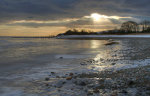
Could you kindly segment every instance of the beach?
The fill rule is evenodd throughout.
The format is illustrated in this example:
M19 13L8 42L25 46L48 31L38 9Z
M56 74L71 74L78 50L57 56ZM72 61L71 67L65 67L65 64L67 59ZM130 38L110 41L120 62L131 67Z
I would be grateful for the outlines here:
M31 39L23 38L0 38L1 45L0 49L1 55L0 59L1 61L0 66L1 70L0 75L0 95L3 96L149 96L150 92L150 62L150 56L149 52L150 46L149 44L150 38L130 38L132 37L123 39L117 38L109 38L105 40L87 40L57 39L51 39L29 38Z

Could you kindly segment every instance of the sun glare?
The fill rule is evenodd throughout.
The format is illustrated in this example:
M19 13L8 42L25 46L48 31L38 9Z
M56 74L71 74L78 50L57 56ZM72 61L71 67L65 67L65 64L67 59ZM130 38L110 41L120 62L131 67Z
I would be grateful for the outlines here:
M99 20L103 17L101 15L97 13L93 13L92 15L91 13L91 19L92 17L94 21L101 21Z

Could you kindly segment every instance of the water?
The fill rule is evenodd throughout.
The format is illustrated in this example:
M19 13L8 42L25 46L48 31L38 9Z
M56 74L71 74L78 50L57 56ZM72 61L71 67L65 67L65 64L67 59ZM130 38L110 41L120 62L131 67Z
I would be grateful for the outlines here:
M62 74L68 72L77 72L100 71L108 69L113 71L118 70L125 68L137 67L139 66L148 65L150 60L149 61L150 56L149 53L150 45L149 43L150 39L139 38L137 39L116 39L115 41L120 43L108 46L104 45L109 41L105 40L73 40L53 39L49 39L27 38L0 38L0 92L1 96L12 96L12 95L16 96L20 96L19 94L23 94L22 90L20 90L20 86L22 88L26 87L26 83L20 85L20 82L24 82L34 80L42 79L46 76L51 72L56 72L60 74ZM87 65L86 66L80 65L86 63ZM90 60L95 60L93 61L89 63ZM26 95L22 95L22 96L26 96L27 94L23 93ZM7 94L9 90L10 94ZM113 65L111 64L114 63ZM10 92L13 91L12 93Z

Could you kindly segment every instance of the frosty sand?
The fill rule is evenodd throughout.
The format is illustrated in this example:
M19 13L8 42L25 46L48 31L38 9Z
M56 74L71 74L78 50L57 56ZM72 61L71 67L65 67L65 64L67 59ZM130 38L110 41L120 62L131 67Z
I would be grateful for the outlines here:
M79 39L92 38L96 38L94 39L103 38L150 38L150 35L65 35L63 36L64 35L56 37L59 39L76 39L81 38Z

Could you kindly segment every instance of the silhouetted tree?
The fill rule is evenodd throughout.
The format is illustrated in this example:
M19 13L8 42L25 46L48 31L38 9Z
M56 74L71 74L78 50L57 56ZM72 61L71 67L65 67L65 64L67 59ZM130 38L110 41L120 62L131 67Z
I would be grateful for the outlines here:
M140 24L142 27L142 32L149 32L150 30L149 31L150 27L150 21L145 20L140 23Z
M69 30L64 33L59 34L56 36L67 35L85 35L98 34L96 32L83 30L80 31L76 29L72 29L74 30Z
M120 30L126 33L131 32L138 32L139 30L139 26L136 22L132 21L127 21L129 22L126 22L121 25L121 29Z

